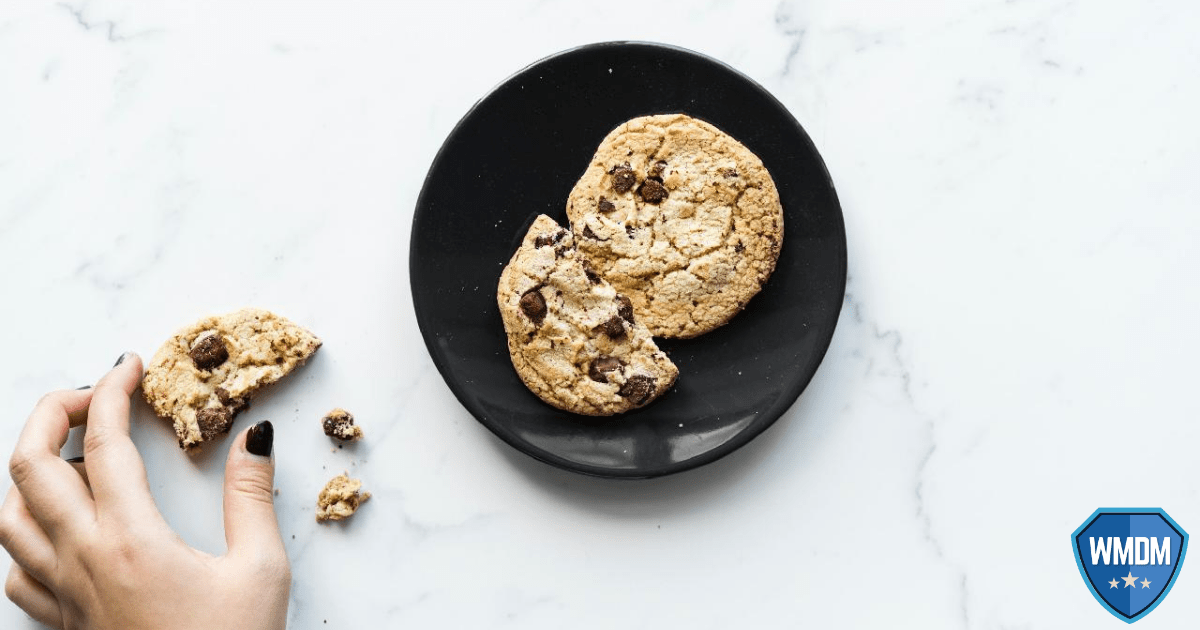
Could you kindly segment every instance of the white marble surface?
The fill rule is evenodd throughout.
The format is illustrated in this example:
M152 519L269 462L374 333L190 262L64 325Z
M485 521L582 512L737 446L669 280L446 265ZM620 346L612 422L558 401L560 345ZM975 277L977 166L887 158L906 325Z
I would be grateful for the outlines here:
M7 454L28 411L42 391L91 383L126 348L149 355L174 328L201 315L251 304L277 309L320 333L327 346L295 379L272 390L237 425L268 417L278 425L278 512L294 568L291 628L660 628L889 627L999 629L1123 627L1094 601L1079 578L1067 538L1097 506L1159 506L1199 533L1196 368L1200 307L1200 81L1200 3L968 1L884 2L425 3L273 2L6 2L0 4L0 256L4 361L0 365L0 451ZM412 313L406 262L412 209L430 160L453 125L486 90L530 61L579 44L612 39L661 40L721 58L765 85L791 109L821 149L840 192L849 236L850 282L842 320L824 364L799 402L774 428L738 453L698 471L649 482L604 482L551 469L510 450L475 422L452 397L424 351ZM191 461L177 450L166 425L138 404L134 426L160 507L189 543L221 552L220 485L225 447ZM345 526L317 527L311 507L324 477L346 468L363 478L376 498ZM1195 568L1182 571L1173 593L1139 628L1194 628L1200 584ZM316 419L335 404L355 411L369 437L358 449L331 452ZM0 628L34 627L19 610L0 604Z

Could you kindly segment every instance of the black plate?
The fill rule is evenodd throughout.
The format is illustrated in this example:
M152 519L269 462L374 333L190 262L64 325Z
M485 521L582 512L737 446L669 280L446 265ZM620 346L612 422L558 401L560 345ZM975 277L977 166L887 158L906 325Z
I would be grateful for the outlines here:
M844 221L830 177L810 138L781 103L758 84L720 62L683 49L656 44L615 42L584 46L543 59L503 82L471 109L450 134L432 164L415 210L410 253L410 274L417 320L435 364L458 399L480 422L513 447L552 465L595 476L633 478L657 477L707 464L741 447L772 424L794 402L814 374L830 342L843 300L847 266ZM681 370L677 385L653 404L623 416L599 419L564 413L540 401L521 383L510 361L495 295L499 276L536 214L545 213L566 226L565 204L569 191L585 169L601 139L618 124L637 115L682 112L710 122L739 140L762 159L777 184L785 213L785 234L778 267L760 294L726 326L695 339L660 343Z

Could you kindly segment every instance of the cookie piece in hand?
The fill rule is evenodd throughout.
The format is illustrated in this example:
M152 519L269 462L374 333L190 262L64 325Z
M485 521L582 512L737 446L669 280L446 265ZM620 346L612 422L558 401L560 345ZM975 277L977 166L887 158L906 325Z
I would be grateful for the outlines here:
M586 171L568 196L567 211L580 253L599 275L632 300L634 311L655 337L694 338L727 322L757 294L775 268L783 237L783 211L776 187L760 159L739 142L709 123L680 114L637 117L617 127L602 141Z
M342 408L335 408L323 417L322 422L323 431L328 436L343 441L359 440L363 435L361 427L355 425L354 416Z
M179 446L188 450L229 432L235 416L249 406L251 396L261 387L276 382L305 362L321 345L321 340L305 329L284 318L262 309L247 308L229 314L205 318L178 332L155 353L142 380L143 395L159 416L173 420Z
M614 415L647 404L671 388L679 371L653 341L649 331L635 318L630 299L620 294L581 260L575 249L576 238L544 214L536 218L521 245L501 274L497 295L513 365L525 385L542 400L558 408L580 414L597 416Z
M371 497L370 492L360 492L362 484L360 480L350 478L345 473L335 477L329 481L319 494L317 505L316 520L320 522L331 520L343 520L353 515L362 503Z

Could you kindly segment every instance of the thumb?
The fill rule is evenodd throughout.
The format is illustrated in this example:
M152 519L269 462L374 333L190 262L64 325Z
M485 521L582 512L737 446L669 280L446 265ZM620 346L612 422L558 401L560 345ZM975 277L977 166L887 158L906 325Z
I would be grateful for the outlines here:
M273 501L274 460L271 456L274 433L272 423L264 420L238 435L230 450L226 468L224 490L224 522L228 552L230 556L256 557L271 559L285 554L276 518Z

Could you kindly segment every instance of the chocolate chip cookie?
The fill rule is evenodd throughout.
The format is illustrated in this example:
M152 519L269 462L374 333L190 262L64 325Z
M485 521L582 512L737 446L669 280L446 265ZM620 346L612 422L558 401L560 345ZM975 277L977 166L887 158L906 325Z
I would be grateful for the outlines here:
M585 415L608 416L643 406L670 389L678 374L677 368L654 343L648 330L635 316L631 299L618 293L577 255L574 235L543 214L535 220L519 248L501 274L497 297L507 336L509 352L516 371L528 388L545 402L563 410Z
M684 338L700 335L726 323L758 293L774 269L783 239L783 211L774 182L759 158L739 142L707 122L680 114L637 117L615 128L601 143L587 169L570 194L566 208L582 256L600 276L633 302L633 310L654 336Z
M286 319L265 310L248 308L227 314L205 318L179 331L158 350L151 360L142 382L143 395L159 416L173 420L180 448L190 449L229 432L235 416L249 406L251 396L261 387L277 381L305 362L323 343L310 332Z

